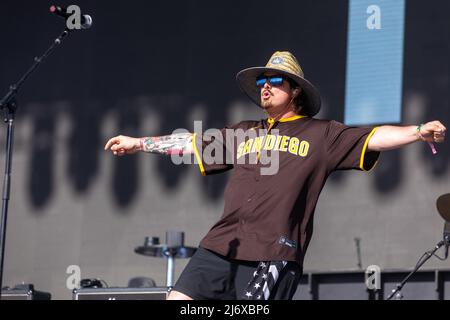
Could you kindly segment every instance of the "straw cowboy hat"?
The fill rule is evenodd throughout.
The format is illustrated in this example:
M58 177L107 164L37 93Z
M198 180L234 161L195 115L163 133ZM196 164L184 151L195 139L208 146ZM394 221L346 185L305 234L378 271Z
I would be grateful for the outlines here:
M290 78L292 80L302 89L303 99L304 103L302 112L311 117L315 115L319 112L321 105L321 99L318 91L309 81L304 78L304 74L297 60L290 52L284 51L277 51L270 58L265 67L254 67L245 69L241 71L236 75L236 79L241 90L256 104L261 108L260 90L256 85L256 78L266 72L272 71Z

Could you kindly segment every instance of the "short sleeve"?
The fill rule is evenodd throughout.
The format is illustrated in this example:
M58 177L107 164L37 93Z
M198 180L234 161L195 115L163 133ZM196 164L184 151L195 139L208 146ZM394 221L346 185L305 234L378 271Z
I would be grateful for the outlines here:
M374 168L379 158L380 152L372 151L368 151L368 143L371 137L377 128L375 127L354 127L348 126L333 120L329 122L329 123L326 129L326 154L328 167L330 171L339 170L348 170L353 169L365 171L368 171Z
M233 159L234 149L234 130L239 127L239 124L231 126L227 126L221 129L210 129L200 134L194 133L193 140L193 148L196 162L198 165L202 175L216 174L224 172L233 168L234 158Z

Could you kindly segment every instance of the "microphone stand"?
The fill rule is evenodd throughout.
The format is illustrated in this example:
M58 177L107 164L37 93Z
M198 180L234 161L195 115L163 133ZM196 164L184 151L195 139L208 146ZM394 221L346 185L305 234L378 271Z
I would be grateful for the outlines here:
M406 283L412 275L418 271L420 267L434 255L435 255L435 252L443 246L448 245L449 241L448 237L445 237L443 241L442 239L432 250L426 252L419 260L419 261L413 271L407 275L401 283L396 285L396 287L387 298L387 300L391 300L396 294L397 299L402 299L401 290ZM425 260L423 257L426 256Z
M7 123L7 132L5 162L5 173L3 182L2 205L0 224L0 301L1 299L1 294L3 275L6 232L8 206L10 197L11 175L11 170L13 147L14 124L15 114L18 108L17 98L16 97L19 90L26 80L46 57L53 51L56 46L60 45L63 39L68 35L71 30L66 28L45 52L41 57L35 57L33 65L28 70L19 80L18 82L10 86L8 93L0 100L0 110L4 110L5 114L5 123Z

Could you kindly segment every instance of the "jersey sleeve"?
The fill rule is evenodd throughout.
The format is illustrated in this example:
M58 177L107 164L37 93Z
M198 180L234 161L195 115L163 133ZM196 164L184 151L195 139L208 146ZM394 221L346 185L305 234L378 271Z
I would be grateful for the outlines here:
M233 168L234 158L234 129L240 126L238 124L231 126L227 126L221 129L210 129L201 134L195 133L192 141L195 158L195 162L198 164L200 171L203 176L211 174L215 174L224 172Z
M368 143L371 137L377 129L376 127L355 127L347 126L339 122L332 120L327 126L325 135L326 139L326 154L328 167L330 171L339 170L348 170L353 169L365 171L368 171L374 168L379 158L380 152L372 151L368 151Z

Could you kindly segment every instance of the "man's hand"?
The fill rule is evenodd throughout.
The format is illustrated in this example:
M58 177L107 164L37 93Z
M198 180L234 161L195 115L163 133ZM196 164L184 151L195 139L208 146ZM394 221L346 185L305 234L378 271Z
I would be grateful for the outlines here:
M120 135L109 139L104 148L105 150L110 149L113 153L115 155L121 156L127 154L131 154L135 153L141 149L140 144L140 139L126 136L125 136Z
M439 143L443 142L445 138L446 128L440 121L431 121L421 126L417 133L420 139L424 141L431 142L435 142Z
M439 121L432 121L419 126L415 125L407 126L394 126L386 125L378 127L369 141L368 148L371 151L385 151L395 149L420 140L426 141L430 143L436 142L440 143L444 141L446 130L445 126Z

